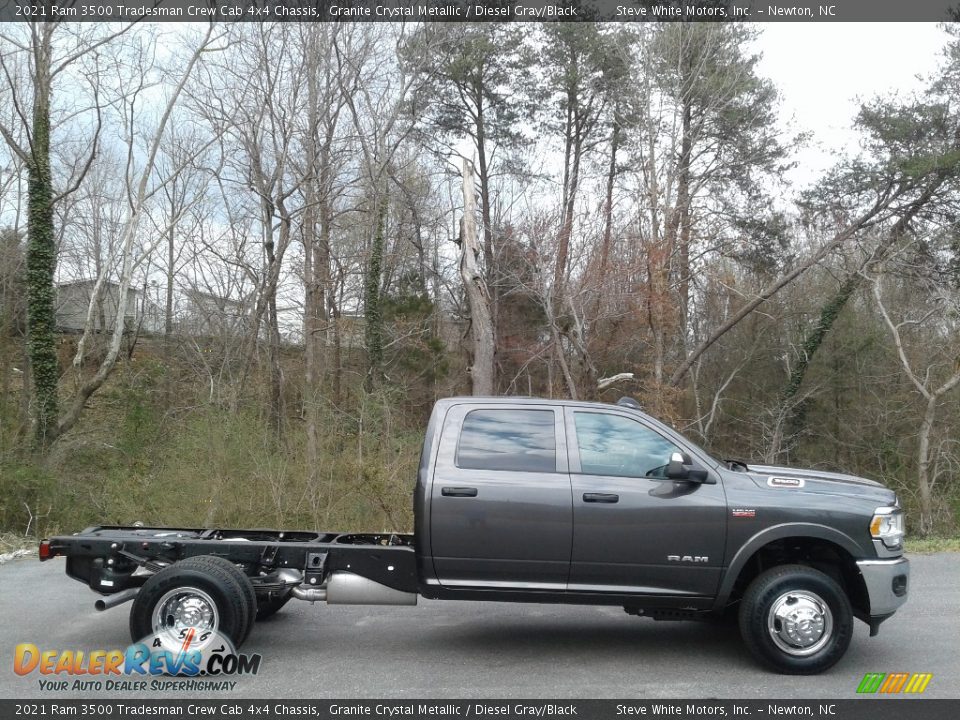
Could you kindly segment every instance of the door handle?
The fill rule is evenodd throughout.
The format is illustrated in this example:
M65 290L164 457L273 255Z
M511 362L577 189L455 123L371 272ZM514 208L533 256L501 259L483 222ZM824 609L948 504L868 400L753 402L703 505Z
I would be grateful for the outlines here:
M584 502L593 503L606 503L611 504L619 502L619 497L617 494L601 493L584 493L583 498Z
M469 487L442 487L441 492L442 496L449 497L475 497L479 494L477 488Z

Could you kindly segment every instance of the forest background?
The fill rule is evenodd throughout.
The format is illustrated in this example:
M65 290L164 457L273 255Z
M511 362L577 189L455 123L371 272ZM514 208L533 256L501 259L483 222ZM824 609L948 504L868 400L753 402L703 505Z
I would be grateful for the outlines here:
M410 500L425 421L435 399L458 394L530 395L612 401L627 394L720 457L837 470L873 478L898 490L914 536L956 536L960 520L960 32L946 25L929 74L912 91L865 99L852 122L856 140L801 186L796 180L814 136L784 119L776 80L760 73L759 27L736 24L390 24L86 25L25 23L0 27L0 531L31 537L106 523L411 530Z

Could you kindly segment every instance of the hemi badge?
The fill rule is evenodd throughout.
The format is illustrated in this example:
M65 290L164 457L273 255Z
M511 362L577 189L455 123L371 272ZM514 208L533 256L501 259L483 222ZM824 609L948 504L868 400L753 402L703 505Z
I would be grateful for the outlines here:
M756 509L736 508L732 508L732 516L739 518L754 518L756 515Z
M770 477L767 482L768 486L772 487L787 488L803 488L805 484L805 480L800 478L780 477Z

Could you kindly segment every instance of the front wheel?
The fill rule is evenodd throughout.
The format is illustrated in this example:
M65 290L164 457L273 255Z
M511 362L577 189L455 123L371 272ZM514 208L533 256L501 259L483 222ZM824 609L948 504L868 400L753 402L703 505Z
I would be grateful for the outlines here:
M831 667L843 657L852 639L853 617L849 600L841 587L829 576L810 567L799 565L786 565L773 568L759 575L749 586L741 602L739 621L742 636L750 652L759 660L781 673L802 675L819 673Z

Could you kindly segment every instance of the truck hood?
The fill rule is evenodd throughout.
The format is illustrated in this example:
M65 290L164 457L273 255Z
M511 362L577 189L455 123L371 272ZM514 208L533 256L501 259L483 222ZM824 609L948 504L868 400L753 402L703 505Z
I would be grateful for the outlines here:
M875 481L860 477L847 474L805 469L800 469L781 466L759 465L750 464L749 469L751 473L763 476L764 482L770 476L826 481L856 485L870 486L883 489L883 485Z
M879 505L895 503L896 493L877 482L853 475L815 470L752 464L749 467L749 474L758 487L776 491L791 490L801 492L840 495L859 498L875 502ZM796 485L791 486L789 481L796 481Z

